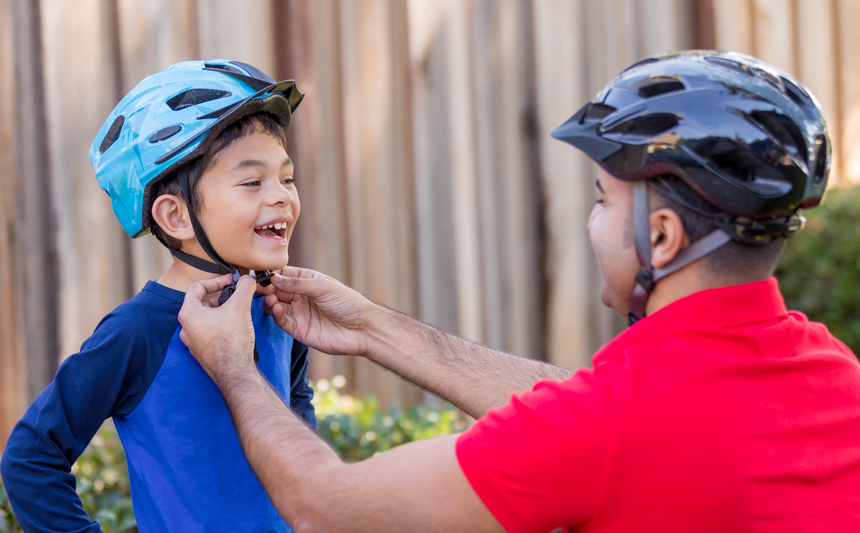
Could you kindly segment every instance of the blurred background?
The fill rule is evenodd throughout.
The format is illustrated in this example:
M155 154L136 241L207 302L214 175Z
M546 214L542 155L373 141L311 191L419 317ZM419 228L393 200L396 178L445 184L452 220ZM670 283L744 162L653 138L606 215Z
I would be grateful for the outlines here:
M806 236L790 246L779 276L790 302L835 324L834 331L857 350L860 261L856 257L858 197L848 190L860 180L860 31L860 1L849 0L0 0L0 446L24 410L52 378L60 361L76 352L103 316L165 270L171 257L153 237L129 240L113 216L108 197L99 190L86 154L98 129L119 99L145 76L182 60L226 58L249 62L280 80L294 78L305 97L287 133L303 209L291 247L291 264L317 269L350 285L372 299L478 342L573 369L587 364L593 352L623 328L625 322L601 307L597 296L601 281L585 231L597 168L548 135L629 63L657 53L692 48L730 49L753 54L800 78L823 103L834 143L833 202L812 220ZM365 361L314 354L310 374L315 381L345 375L344 393L375 396L384 408L434 401L422 392Z

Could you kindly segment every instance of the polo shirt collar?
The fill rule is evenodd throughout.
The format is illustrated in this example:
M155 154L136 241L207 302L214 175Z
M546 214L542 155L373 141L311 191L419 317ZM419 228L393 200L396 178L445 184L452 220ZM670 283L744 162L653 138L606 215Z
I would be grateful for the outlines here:
M675 301L642 319L632 326L630 330L673 327L690 328L718 328L764 321L784 316L788 312L783 298L780 292L776 278L772 277L765 280L746 284L703 290Z

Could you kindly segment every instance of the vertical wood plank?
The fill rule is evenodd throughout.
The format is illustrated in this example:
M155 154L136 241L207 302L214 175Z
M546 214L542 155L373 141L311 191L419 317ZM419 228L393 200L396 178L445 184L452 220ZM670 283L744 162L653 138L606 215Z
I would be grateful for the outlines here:
M754 0L754 48L758 57L782 70L795 75L797 71L796 52L797 36L795 16L796 5L794 0Z
M544 217L547 230L546 267L547 320L546 331L547 356L550 362L570 369L587 365L590 359L593 331L589 324L589 317L595 304L591 299L589 265L594 260L587 234L584 229L594 193L587 158L580 152L565 144L550 138L549 134L591 98L587 88L584 28L586 24L583 1L557 0L534 0L534 10L536 71L538 103L538 129L541 147L545 196Z
M16 200L20 182L15 158L18 150L18 129L16 123L15 59L13 49L13 22L9 0L0 0L0 147L0 205L0 449L4 448L7 437L13 427L26 408L28 399L27 382L27 364L24 340L21 329L20 310L16 284L20 282L16 275L18 258L24 249L15 237L19 214Z
M824 110L833 147L833 161L831 167L831 183L838 183L842 175L841 146L842 137L841 132L842 119L840 111L838 52L838 37L835 4L832 0L797 0L797 18L798 23L796 30L802 27L804 34L815 35L815 39L804 39L802 46L797 46L797 75L800 81L805 84L820 101Z
M639 16L637 23L637 34L641 36L640 40L641 44L635 55L637 60L658 54L694 48L692 9L690 0L638 0L637 4Z
M353 286L371 298L413 315L416 313L414 219L412 172L410 101L405 3L401 1L366 0L348 1L340 1L341 63L345 90L343 91L345 167L349 200L350 276ZM354 361L357 381L363 392L374 392L382 399L388 398L393 390L418 398L418 392L408 388L397 378L368 365L367 361Z
M752 0L720 0L713 3L714 24L716 48L723 50L732 50L754 55L756 54L753 27L753 7Z
M841 121L841 154L842 159L841 179L836 182L843 185L860 185L860 150L856 149L855 140L860 138L860 70L860 34L855 27L860 19L860 3L852 0L837 0L837 10L838 32L839 37L838 64L840 91L839 113Z
M236 2L231 0L197 0L199 47L201 57L205 59L225 58L246 62L268 73L273 73L276 63L274 45L274 28L271 22L273 15L272 0L246 0L241 9L237 9Z
M480 264L471 99L467 97L472 84L468 27L471 11L470 2L413 0L409 4L409 20L415 148L415 167L420 317L442 328L475 340L483 340L483 311L481 303Z
M66 276L65 268L60 268L56 250L55 223L50 174L46 112L43 105L46 94L43 72L43 24L40 16L41 2L23 2L11 1L11 17L15 71L14 81L16 134L18 138L16 164L19 183L16 199L17 213L14 237L16 244L16 263L15 276L18 281L15 293L19 318L23 328L23 344L21 348L26 350L27 400L32 401L52 379L58 365L58 277L61 271Z
M62 91L50 91L44 102L50 148L51 185L57 222L56 231L59 263L63 265L60 290L60 351L62 357L75 353L105 314L130 296L127 291L128 264L121 227L116 223L110 203L98 187L87 155L94 136L116 102L116 77L111 38L105 26L106 9L103 0L88 0L72 4L58 0L45 0L42 4L42 16L46 87L63 87Z
M531 116L528 88L524 83L527 57L522 53L531 46L525 42L525 28L517 22L523 19L523 5L515 1L493 2L479 0L475 5L473 37L474 88L476 165L478 181L484 304L486 311L486 341L490 346L509 350L524 356L542 357L542 286L539 282L541 269L539 219L534 207L540 199L540 177L527 173L530 155L528 121Z
M416 237L418 245L419 317L450 332L457 332L459 322L458 295L460 285L455 264L458 250L456 233L453 178L452 105L450 86L452 77L449 50L455 29L450 26L450 13L454 7L451 2L410 1L409 6L410 49L415 156L415 171ZM462 148L468 151L470 138ZM468 87L467 78L460 80Z

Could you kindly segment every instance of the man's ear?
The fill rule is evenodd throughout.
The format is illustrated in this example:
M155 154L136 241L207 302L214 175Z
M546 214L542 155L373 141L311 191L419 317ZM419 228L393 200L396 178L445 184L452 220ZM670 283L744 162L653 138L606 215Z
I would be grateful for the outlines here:
M690 244L681 219L675 211L669 208L663 208L653 211L650 215L651 240L652 250L651 264L656 268L663 267L676 257L680 251Z
M152 208L152 215L153 219L162 229L165 233L174 238L181 241L193 239L195 235L184 200L172 194L163 194L154 201Z

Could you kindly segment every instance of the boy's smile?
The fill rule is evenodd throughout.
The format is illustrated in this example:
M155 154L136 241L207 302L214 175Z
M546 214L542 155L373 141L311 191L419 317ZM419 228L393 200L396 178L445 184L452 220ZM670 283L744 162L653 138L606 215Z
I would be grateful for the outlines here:
M283 268L288 262L288 244L300 211L299 197L293 180L293 164L279 140L265 133L255 132L238 139L219 153L213 165L204 173L198 185L201 201L197 210L199 218L212 245L226 262L243 270L275 270Z

